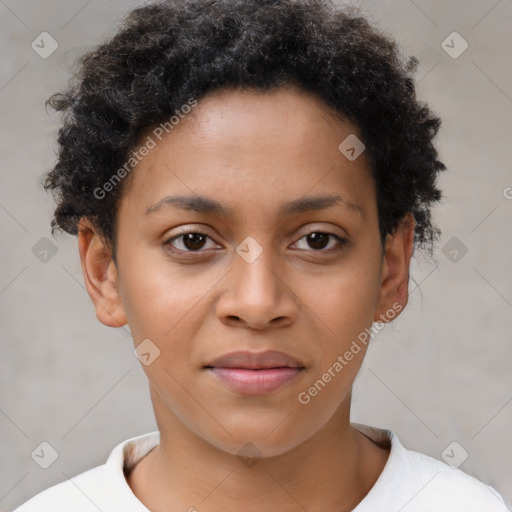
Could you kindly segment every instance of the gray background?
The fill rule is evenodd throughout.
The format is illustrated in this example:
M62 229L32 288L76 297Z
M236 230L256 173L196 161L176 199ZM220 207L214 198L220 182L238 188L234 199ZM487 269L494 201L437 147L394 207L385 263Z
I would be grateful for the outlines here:
M498 489L508 501L512 501L512 371L512 281L511 262L512 179L510 149L512 121L512 0L444 1L391 1L359 2L369 16L422 62L417 74L419 95L444 119L437 146L448 169L439 180L445 196L433 215L443 234L432 261L417 254L413 260L410 302L404 313L376 337L354 387L353 421L392 429L406 447L439 458L447 446L456 440L456 458L466 450L470 456L459 468ZM0 429L0 510L10 510L43 489L104 462L114 446L127 438L156 429L146 379L134 355L129 330L107 328L98 322L83 283L75 237L48 234L53 202L39 186L40 176L53 165L58 115L46 113L43 100L64 87L73 59L108 35L125 12L142 2L90 0L0 0L0 88L1 158L0 217L2 232L0 287L1 314ZM34 462L30 453L44 440L57 450L59 458L45 471ZM451 58L440 45L453 30L461 34L470 46L459 58ZM59 45L53 54L44 60L30 46L42 31L49 32ZM43 237L51 238L58 251L44 263L32 250Z

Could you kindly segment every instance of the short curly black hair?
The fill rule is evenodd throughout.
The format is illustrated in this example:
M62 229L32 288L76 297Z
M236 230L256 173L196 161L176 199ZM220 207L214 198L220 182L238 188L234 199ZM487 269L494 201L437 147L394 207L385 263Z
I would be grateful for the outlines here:
M77 235L79 219L87 217L110 246L115 260L116 209L123 190L122 182L101 199L96 193L128 160L144 134L153 127L165 122L192 97L197 101L215 89L248 88L264 91L287 85L312 93L359 128L375 181L381 240L394 231L406 213L412 213L416 222L414 244L432 254L433 242L440 236L440 230L432 225L430 205L442 197L436 186L437 173L447 168L439 160L433 141L442 122L425 103L418 101L412 75L419 63L415 57L405 56L396 41L372 26L356 7L335 5L331 0L166 0L136 8L127 15L116 34L83 57L65 92L53 95L47 102L56 110L64 112L62 127L59 131L57 164L42 178L45 190L52 190L58 201L51 224L53 235L56 228Z

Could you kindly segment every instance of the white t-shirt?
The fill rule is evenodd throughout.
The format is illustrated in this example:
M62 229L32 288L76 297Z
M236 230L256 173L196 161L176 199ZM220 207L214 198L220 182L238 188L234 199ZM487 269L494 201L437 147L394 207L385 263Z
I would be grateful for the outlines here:
M387 462L377 481L370 491L352 512L510 512L503 499L496 490L463 472L429 456L405 449L393 432L352 422L354 427L381 446L391 447ZM123 467L131 468L154 447L159 443L159 431L127 439L114 448L105 464L96 467L41 492L19 507L13 512L111 512L148 512L147 508L134 495L124 476Z

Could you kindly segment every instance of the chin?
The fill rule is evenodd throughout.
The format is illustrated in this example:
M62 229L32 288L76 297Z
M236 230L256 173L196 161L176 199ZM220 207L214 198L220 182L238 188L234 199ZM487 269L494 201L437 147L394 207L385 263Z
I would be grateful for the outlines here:
M292 429L291 427L277 428L275 421L271 426L267 425L257 428L251 421L243 425L239 425L235 428L226 428L231 436L221 428L220 437L212 436L204 437L209 443L219 449L236 456L242 459L247 458L256 460L260 458L272 457L281 455L291 450L299 445L309 437L304 433L297 432L296 428Z

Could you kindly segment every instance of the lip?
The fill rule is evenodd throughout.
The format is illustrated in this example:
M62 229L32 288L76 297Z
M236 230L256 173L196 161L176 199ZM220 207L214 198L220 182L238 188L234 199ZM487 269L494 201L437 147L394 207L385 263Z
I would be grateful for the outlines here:
M215 367L209 369L210 372L235 391L241 394L251 396L265 395L284 385L293 379L305 369L288 367L259 369L223 368Z
M304 366L301 362L289 355L279 351L273 350L268 350L263 352L238 351L229 353L220 357L210 363L205 367L224 368L239 368L256 370L287 367L292 368L303 368Z
M265 395L283 386L298 376L305 368L298 360L284 353L277 351L268 351L257 353L245 351L237 351L220 357L205 367L209 372L233 390L241 394L251 396Z

